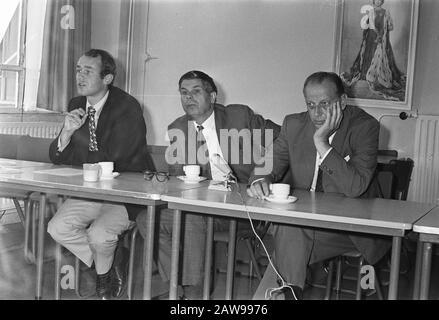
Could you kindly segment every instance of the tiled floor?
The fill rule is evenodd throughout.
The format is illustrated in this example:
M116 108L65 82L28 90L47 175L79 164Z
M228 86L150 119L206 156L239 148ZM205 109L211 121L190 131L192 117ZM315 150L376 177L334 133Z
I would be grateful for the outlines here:
M23 256L23 244L24 232L21 224L0 225L0 299L34 299L35 291L35 265L26 263ZM44 265L43 299L54 299L54 269L53 254L53 242L47 236L45 254L48 260ZM258 284L258 280L237 274L234 285L235 289L234 300L251 299ZM409 253L409 261L404 264L410 266L406 275L400 276L399 299L411 299L414 258L414 253ZM439 260L437 255L433 258L432 275L432 283L430 291L430 299L438 300L439 296ZM134 299L141 299L142 295L143 274L141 268L140 255L137 254L137 263L135 268ZM225 290L225 274L219 271L214 279L213 299L223 299ZM94 287L94 275L88 272L84 272L81 279L81 290L83 294L93 293ZM167 292L167 284L162 282L159 276L156 272L153 278L153 296L159 296ZM305 289L304 298L314 300L323 298L325 289L311 288ZM72 289L61 290L63 299L79 299ZM74 265L73 258L70 254L63 254L63 265ZM342 294L340 299L353 299L354 295ZM353 281L344 281L344 287L353 285ZM365 298L368 299L376 299L376 294ZM384 280L387 274L383 273L380 277ZM69 285L68 278L64 278L65 284ZM384 286L383 289L385 296L388 288ZM138 253L141 249L141 245L137 245Z

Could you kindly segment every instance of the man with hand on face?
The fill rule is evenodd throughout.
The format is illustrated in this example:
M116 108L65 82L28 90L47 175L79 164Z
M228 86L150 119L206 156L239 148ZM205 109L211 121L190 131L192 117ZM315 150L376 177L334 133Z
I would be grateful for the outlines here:
M235 104L226 106L216 103L217 91L216 85L211 77L203 72L194 70L186 73L179 80L179 89L181 101L185 114L174 121L168 126L168 135L170 139L171 145L168 149L167 160L171 158L178 161L169 164L169 173L176 176L184 175L183 166L189 164L198 164L201 168L201 175L209 179L223 181L225 177L225 166L238 181L246 184L254 165L252 155L253 148L260 148L273 141L265 141L266 130L271 130L273 140L279 134L280 126L260 116L247 106ZM207 216L195 213L183 212L182 219L183 256L181 266L181 297L191 299L201 299L207 227ZM158 267L164 281L169 280L171 264L171 247L173 212L166 209L161 211L160 216ZM225 145L220 131L229 133L246 131L250 133L248 140L238 144L234 147L230 142ZM246 142L253 143L254 130L260 130L262 139L252 146L248 155L244 146ZM227 219L214 219L215 230L226 229L230 223ZM137 221L140 232L145 235L145 215L139 215ZM184 150L183 154L174 155L172 151L174 146L179 146L175 151ZM190 154L192 149L197 155L192 159ZM236 155L239 161L233 160ZM246 156L250 161L245 161Z
M75 97L70 101L62 130L59 135L51 144L49 154L53 163L80 166L85 163L96 163L102 161L114 161L114 170L119 172L128 171L142 172L148 165L147 158L146 127L141 108L137 100L127 93L112 85L116 72L115 60L104 50L92 49L79 58L76 68L76 80L79 97ZM121 246L117 246L119 236L130 227L135 214L144 207L75 198L69 198L61 206L48 225L48 231L54 239L74 254L90 268L94 262L97 275L96 286L96 294L100 299L119 298L124 292L126 281L127 251Z
M273 171L267 176L252 176L249 181L248 195L262 200L269 195L269 184L278 182L287 170L291 169L291 188L304 189L316 192L330 192L342 194L348 197L375 197L379 195L374 176L377 160L379 122L360 108L346 105L346 96L342 81L335 73L317 72L306 78L303 89L307 112L287 115L283 123L280 135L273 145ZM295 297L301 299L308 265L354 250L359 250L370 264L376 263L385 253L389 247L389 243L379 238L365 237L354 234L340 233L312 228L303 228L290 225L276 225L275 235L274 265L289 287L282 289L286 299ZM265 287L277 287L275 271L269 266L254 297L264 298Z

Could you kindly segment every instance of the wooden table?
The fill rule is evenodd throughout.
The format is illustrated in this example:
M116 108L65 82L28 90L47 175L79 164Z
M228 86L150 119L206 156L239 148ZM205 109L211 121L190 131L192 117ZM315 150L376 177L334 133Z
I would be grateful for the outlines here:
M168 207L175 210L174 222L170 293L170 299L177 299L178 252L181 217L182 210L232 218L247 218L247 210L253 219L303 226L383 235L392 237L392 249L389 294L388 299L397 299L400 254L402 238L412 227L413 223L430 211L435 205L403 201L380 199L354 199L335 194L310 192L301 190L294 190L293 195L299 199L293 204L276 204L266 201L248 197L244 185L239 185L239 189L235 186L232 192L208 190L207 187L167 194L162 196L162 200L168 202ZM233 271L228 277L226 288L226 299L230 299L233 285ZM208 241L212 241L213 224L209 220L208 227ZM204 299L208 298L208 282L205 276ZM233 234L236 230L236 224L231 231L229 243L234 241ZM234 252L229 252L229 263L234 263ZM211 243L208 242L206 252L211 248ZM234 269L228 267L228 273ZM207 260L209 253L205 252ZM206 266L205 272L210 272Z
M144 289L143 295L145 299L151 299L152 255L153 241L154 237L155 207L165 203L160 198L160 194L168 192L175 192L199 187L199 185L187 184L173 177L166 183L161 183L146 181L141 173L123 173L118 177L112 180L105 180L97 182L87 182L83 181L82 175L64 176L51 174L48 170L63 168L75 169L68 166L60 166L44 163L24 161L16 161L15 165L11 164L13 160L0 158L0 165L9 163L8 169L18 170L13 173L0 173L0 187L10 187L23 190L41 193L40 198L39 224L38 229L37 272L36 299L42 299L42 281L44 237L45 231L44 220L47 194L53 194L61 196L77 197L122 203L138 204L147 206L147 223L146 255Z
M430 283L431 264L433 244L439 244L439 207L437 207L414 224L413 231L420 234L419 235L417 250L415 275L413 297L413 299L419 299L424 300L428 299Z

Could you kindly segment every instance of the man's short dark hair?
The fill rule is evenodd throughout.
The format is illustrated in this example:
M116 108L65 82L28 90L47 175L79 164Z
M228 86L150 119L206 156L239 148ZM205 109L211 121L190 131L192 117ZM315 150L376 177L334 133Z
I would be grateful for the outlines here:
M114 75L113 76L113 80L109 85L110 87L113 83L116 75L116 64L114 58L107 51L99 49L91 49L83 54L86 56L95 58L97 57L101 57L101 61L102 65L100 75L102 79L108 74Z
M208 93L214 92L217 93L217 88L213 80L210 76L205 73L201 71L194 70L188 72L181 76L181 77L178 84L179 84L179 89L181 88L181 84L183 80L188 80L197 79L201 80L205 89Z
M336 73L332 72L326 72L320 71L314 73L307 77L304 84L303 91L305 91L305 89L309 83L315 83L320 84L326 81L332 82L336 87L337 91L337 94L339 97L345 93L345 88L343 82L339 76Z

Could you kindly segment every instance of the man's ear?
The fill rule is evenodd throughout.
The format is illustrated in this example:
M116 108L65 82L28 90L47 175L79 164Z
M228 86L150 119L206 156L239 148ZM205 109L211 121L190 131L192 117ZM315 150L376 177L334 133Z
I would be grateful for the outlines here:
M104 76L103 80L106 85L108 85L113 81L114 77L114 75L110 74L108 74Z
M213 105L216 101L217 93L213 91L210 93L211 104L212 103Z
M347 104L347 96L348 95L344 94L340 97L340 102L342 110L344 110Z

